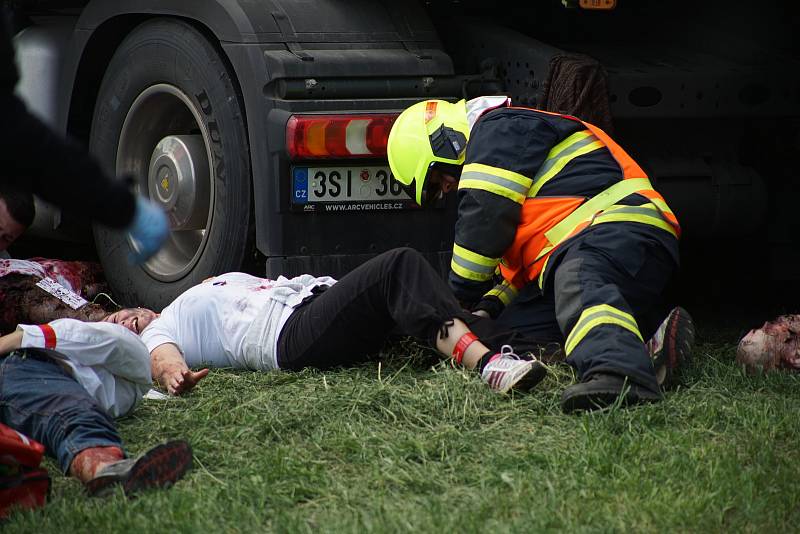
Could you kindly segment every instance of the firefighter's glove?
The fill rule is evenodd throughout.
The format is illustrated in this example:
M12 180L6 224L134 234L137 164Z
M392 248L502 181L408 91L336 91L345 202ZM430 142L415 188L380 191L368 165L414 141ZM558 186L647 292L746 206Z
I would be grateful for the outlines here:
M132 248L129 258L132 263L139 264L143 263L159 250L169 234L169 227L167 218L163 211L154 204L142 196L138 196L133 220L128 229L128 234Z
M471 308L472 313L481 312L485 313L485 316L494 319L498 317L505 307L501 300L494 296L485 296L476 304Z

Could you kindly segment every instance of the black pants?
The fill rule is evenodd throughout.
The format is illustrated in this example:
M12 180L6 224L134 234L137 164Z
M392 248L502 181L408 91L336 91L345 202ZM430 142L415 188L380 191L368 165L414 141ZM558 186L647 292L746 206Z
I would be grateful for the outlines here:
M551 267L542 293L535 287L524 288L518 297L504 311L498 319L498 327L515 329L541 340L566 342L567 362L576 368L579 377L584 378L595 372L611 372L629 377L639 383L652 388L657 388L651 361L642 340L648 340L666 314L660 295L676 268L677 241L661 230L633 223L602 224L562 250ZM633 330L622 327L626 315L633 317Z
M440 328L453 318L462 319L489 349L499 350L502 344L510 344L519 353L539 351L539 344L518 334L498 329L491 320L481 318L462 310L446 284L419 253L409 248L398 248L382 254L368 261L349 273L331 287L300 306L292 313L282 330L278 342L278 366L282 369L298 370L305 367L326 368L363 361L371 354L378 352L390 334L396 331L433 345Z

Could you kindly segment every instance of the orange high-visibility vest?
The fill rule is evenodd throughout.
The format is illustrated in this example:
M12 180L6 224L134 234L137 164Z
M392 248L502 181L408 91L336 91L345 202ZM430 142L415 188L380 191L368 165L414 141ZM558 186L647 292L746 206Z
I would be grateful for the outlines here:
M556 227L582 206L592 200L584 197L544 196L536 195L525 200L522 206L521 217L513 244L506 250L499 268L504 278L517 288L521 288L528 283L540 277L549 257L561 243L577 234L589 226L603 221L600 215L612 205L604 206L565 231L557 232L564 235L554 243L546 234L552 230L563 230ZM637 163L614 141L601 129L572 116L538 110L533 111L551 114L581 123L608 149L622 170L623 180L636 179L643 179L647 180L647 176ZM667 230L678 238L680 234L680 226L674 214L668 207L662 196L647 182L644 186L632 192L647 197L657 209L657 213L668 223ZM626 219L622 216L614 219L618 221Z

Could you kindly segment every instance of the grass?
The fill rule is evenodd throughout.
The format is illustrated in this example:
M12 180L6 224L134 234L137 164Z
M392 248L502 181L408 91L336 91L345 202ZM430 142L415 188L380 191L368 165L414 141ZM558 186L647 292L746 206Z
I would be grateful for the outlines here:
M560 391L573 380L570 371L557 367L533 395L493 395L475 376L436 362L412 343L393 346L386 361L332 372L270 373L215 371L190 397L147 402L118 425L130 452L136 453L161 440L186 437L194 446L195 468L171 490L150 492L130 502L120 494L101 500L84 498L79 483L58 474L54 464L47 463L53 477L51 501L42 511L17 513L3 528L3 532L235 532L258 531L293 532L437 532L794 531L800 523L798 444L800 440L800 375L745 376L733 363L733 347L710 336L696 350L697 363L682 386L659 404L599 414L564 416L559 408Z

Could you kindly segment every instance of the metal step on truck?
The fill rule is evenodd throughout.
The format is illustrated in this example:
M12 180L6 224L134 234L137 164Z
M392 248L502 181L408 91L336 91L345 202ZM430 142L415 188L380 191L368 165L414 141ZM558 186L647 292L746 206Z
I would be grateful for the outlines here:
M544 108L549 104L608 112L607 126L647 170L683 222L688 244L699 243L698 250L737 251L757 243L762 267L777 276L798 277L798 223L790 193L800 191L797 173L786 162L798 158L800 102L797 44L791 26L798 9L775 2L755 5L716 1L689 4L649 0L549 0L483 2L440 0L0 0L13 22L21 80L18 91L31 109L56 129L81 140L114 176L131 179L136 189L160 204L169 216L172 234L160 252L143 266L129 265L123 236L39 204L34 232L52 239L93 242L111 286L122 302L159 308L192 285L219 272L243 270L269 275L307 273L340 275L379 252L398 246L414 246L443 272L448 268L455 211L454 194L432 209L418 209L391 176L386 159L386 140L395 117L408 105L427 98L454 100L488 94L509 94L517 104Z

